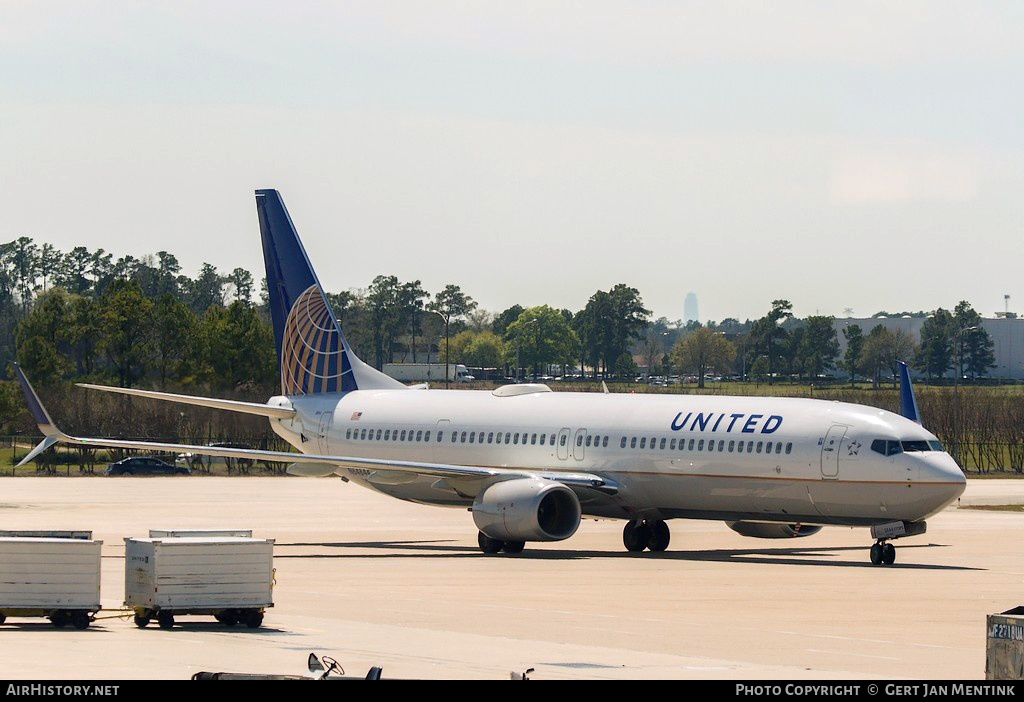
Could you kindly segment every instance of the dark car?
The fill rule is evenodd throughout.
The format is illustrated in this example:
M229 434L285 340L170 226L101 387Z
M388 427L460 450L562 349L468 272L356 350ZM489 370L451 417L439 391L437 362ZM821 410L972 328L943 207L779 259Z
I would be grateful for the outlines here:
M153 457L129 457L108 465L106 475L118 476L125 475L173 475L178 474L187 475L192 472L188 466L172 465Z

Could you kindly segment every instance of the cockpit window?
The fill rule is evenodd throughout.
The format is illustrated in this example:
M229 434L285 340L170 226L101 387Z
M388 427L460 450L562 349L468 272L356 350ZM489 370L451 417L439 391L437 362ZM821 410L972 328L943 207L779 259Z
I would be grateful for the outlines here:
M904 452L917 452L944 451L941 442L934 440L920 440L922 439L900 441L876 439L872 441L871 446L872 450L885 456L889 456Z
M930 451L931 449L927 440L912 440L908 441L906 440L901 442L902 444L903 451L908 452Z
M892 440L887 440L877 439L872 441L871 450L872 450L885 456L891 456L902 452L901 442Z

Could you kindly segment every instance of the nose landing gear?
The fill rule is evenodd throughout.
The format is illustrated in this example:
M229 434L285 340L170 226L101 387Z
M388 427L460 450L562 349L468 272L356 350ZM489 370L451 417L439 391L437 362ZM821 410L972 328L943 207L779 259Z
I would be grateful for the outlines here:
M894 545L884 540L879 540L870 548L870 560L873 565L892 565L895 561L896 554Z

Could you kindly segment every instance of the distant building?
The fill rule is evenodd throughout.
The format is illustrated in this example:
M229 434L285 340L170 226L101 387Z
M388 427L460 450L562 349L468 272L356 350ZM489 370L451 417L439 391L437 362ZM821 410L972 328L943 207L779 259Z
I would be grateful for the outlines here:
M995 367L986 372L986 377L1024 380L1024 319L1013 316L1002 316L998 318L983 318L981 325L990 336L994 345ZM916 343L920 344L920 331L927 317L885 317L883 318L850 318L836 319L834 323L840 347L839 361L845 355L847 344L842 330L848 326L859 325L864 336L868 335L873 328L879 324L892 331L901 330L910 334ZM914 359L905 359L908 363L912 363ZM923 375L914 371L915 377Z
M692 321L699 321L698 299L695 293L689 292L686 296L684 302L684 323Z

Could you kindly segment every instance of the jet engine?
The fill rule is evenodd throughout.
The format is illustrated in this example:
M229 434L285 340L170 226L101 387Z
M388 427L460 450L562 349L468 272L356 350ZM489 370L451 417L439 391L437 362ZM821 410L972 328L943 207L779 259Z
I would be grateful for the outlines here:
M499 482L491 485L479 493L474 501L472 509L474 521L478 529L489 537L505 541L556 541L566 539L573 535L579 526L581 518L581 507L578 499L573 491L561 483L540 479L521 478Z
M740 521L736 522L726 522L727 526L736 532L744 536L758 538L766 538L770 539L802 537L814 534L821 530L822 526L794 524L779 524Z

